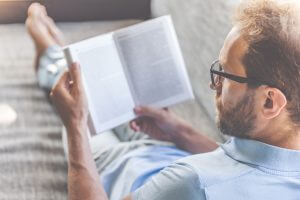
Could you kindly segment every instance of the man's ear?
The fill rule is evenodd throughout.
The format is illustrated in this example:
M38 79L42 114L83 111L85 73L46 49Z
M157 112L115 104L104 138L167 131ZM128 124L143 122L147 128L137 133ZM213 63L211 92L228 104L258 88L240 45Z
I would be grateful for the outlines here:
M264 100L264 104L262 110L262 112L265 118L270 119L277 117L285 107L287 103L286 97L285 96L280 90L276 88L275 88L268 87L264 88L263 96Z

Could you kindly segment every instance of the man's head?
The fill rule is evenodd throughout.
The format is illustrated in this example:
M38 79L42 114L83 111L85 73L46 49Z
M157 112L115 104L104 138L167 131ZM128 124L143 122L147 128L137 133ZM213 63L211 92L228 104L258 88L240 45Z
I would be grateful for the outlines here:
M226 78L220 78L219 83L215 87L217 92L216 99L219 113L218 118L218 124L222 132L225 134L249 138L258 138L269 137L269 135L278 131L287 131L296 130L300 125L300 23L299 16L300 12L298 8L297 1L281 0L246 0L240 5L236 15L234 27L226 38L225 42L220 54L219 61L225 73L256 80L257 82L242 83Z

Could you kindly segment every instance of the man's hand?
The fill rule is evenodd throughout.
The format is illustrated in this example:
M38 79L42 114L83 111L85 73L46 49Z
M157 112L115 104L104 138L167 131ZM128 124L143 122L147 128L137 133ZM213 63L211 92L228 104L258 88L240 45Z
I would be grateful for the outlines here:
M91 152L87 131L88 107L86 98L82 84L80 70L78 64L73 64L70 68L69 72L65 72L54 88L51 93L52 100L63 122L67 129L68 135L68 148L69 152L68 167L68 200L106 200L108 199L104 190L99 180L98 172Z
M175 142L177 136L189 130L191 126L186 122L168 110L167 108L163 109L152 108L152 107L141 106L134 109L135 113L140 117L130 122L130 127L135 131L139 131L143 132L147 134L154 139L171 142Z
M84 90L82 84L80 69L78 64L74 63L70 68L69 72L65 72L55 86L50 95L51 98L65 126L68 128L74 124L79 125L84 127L87 126L88 113L88 109L87 102Z
M135 113L140 117L130 122L130 127L135 131L139 131L143 132L147 134L151 137L158 140L166 141L174 143L177 147L192 153L202 153L211 151L217 148L218 146L215 141L214 141L192 128L190 124L184 120L178 117L167 109L159 109L148 107L141 106L134 109Z

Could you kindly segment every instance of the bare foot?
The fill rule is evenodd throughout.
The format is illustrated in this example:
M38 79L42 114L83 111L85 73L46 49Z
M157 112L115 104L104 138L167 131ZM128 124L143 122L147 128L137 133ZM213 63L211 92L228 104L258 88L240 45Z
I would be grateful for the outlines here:
M46 15L43 19L45 23L47 26L49 32L52 36L55 41L61 46L65 46L64 37L62 33L59 29L55 24L53 20L53 19Z
M36 49L36 55L35 68L37 71L38 63L39 59L42 53L49 47L55 45L63 45L62 33L59 30L55 25L53 21L50 17L47 16L46 8L38 3L32 3L28 10L28 17L26 21L26 26L28 31L34 42Z

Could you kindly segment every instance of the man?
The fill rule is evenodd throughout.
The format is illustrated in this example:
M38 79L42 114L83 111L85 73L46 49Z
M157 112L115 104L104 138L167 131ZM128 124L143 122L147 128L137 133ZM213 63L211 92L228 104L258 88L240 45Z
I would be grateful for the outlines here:
M144 132L154 139L175 143L176 147L191 153L201 153L192 156L172 147L165 146L167 152L175 152L179 155L162 170L156 173L148 174L149 178L144 178L137 187L132 187L131 194L123 194L125 199L199 199L209 199L213 200L230 199L300 199L300 137L299 133L300 117L300 45L299 40L300 32L299 9L297 1L262 0L250 0L242 3L239 7L233 28L226 39L218 60L211 67L211 88L216 91L216 102L218 113L218 125L223 134L234 136L229 141L219 147L216 143L210 140L194 129L186 122L166 110L162 110L146 107L139 107L134 110L141 117L130 123L132 130ZM89 146L87 134L87 121L88 115L87 104L82 85L79 64L73 64L68 72L64 73L51 92L51 97L68 132L69 165L69 199L107 199L117 188L110 187L107 180L113 181L123 171L105 169L101 172L107 175L101 179L104 185L98 180L98 173ZM44 10L42 20L35 15L33 10L43 10L39 8L30 10L27 24L33 38L37 45L37 49L46 49L53 44L43 38L45 34L54 41L53 31L49 31L54 23L42 22L49 20ZM129 163L144 154L148 156L156 156L147 151L141 150L140 154L136 152L131 157L127 155L127 160L118 164L122 170L124 165L129 165L132 169L125 177L129 180L139 171L143 170L140 164L147 169L149 162L154 169L162 160L159 156L163 151L156 155L159 159L145 160L138 159L136 163ZM39 23L49 30L41 34L33 31ZM148 147L155 152L155 145ZM116 181L112 183L122 187ZM46 45L41 48L43 41ZM111 175L114 179L106 178ZM181 157L185 159L176 160Z

